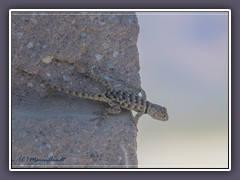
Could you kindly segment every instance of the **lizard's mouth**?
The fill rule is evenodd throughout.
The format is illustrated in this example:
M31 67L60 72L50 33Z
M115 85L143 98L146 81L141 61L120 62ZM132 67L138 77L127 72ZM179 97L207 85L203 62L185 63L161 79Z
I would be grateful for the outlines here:
M162 121L166 121L170 118L168 118L168 115L167 115L163 116L157 116L153 117L154 119Z
M164 117L163 115L162 121L167 121L169 118L168 114L167 116L166 114Z
M151 117L157 120L163 121L167 121L169 119L168 115L164 115L160 116L155 115Z

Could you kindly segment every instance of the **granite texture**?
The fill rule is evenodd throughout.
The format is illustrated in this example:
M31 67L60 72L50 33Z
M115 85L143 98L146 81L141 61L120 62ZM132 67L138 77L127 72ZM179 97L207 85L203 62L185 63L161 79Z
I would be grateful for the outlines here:
M16 168L23 167L36 168L63 168L67 167L80 168L94 168L137 167L136 143L137 129L132 120L133 116L130 111L123 110L119 115L109 116L104 122L98 123L101 114L108 105L104 103L73 97L44 87L33 77L28 77L21 73L21 69L34 73L38 77L54 85L74 91L80 91L92 93L100 93L104 91L103 87L92 80L81 75L79 71L93 68L94 74L109 81L114 88L126 89L131 92L138 93L140 89L140 82L137 43L139 28L136 15L130 12L126 13L118 12L12 12L11 34L12 38L11 51L12 60L11 65L12 105L12 165ZM50 57L62 59L72 63L47 63Z

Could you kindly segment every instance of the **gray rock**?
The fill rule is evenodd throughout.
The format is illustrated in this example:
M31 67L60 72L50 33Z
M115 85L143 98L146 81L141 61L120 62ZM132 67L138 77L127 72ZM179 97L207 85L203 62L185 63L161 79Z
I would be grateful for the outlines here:
M29 49L33 47L33 43L31 42L30 41L27 45L27 46Z
M17 12L25 14L29 13L34 15L12 15L12 114L12 160L13 167L46 168L52 167L61 168L71 167L76 168L98 168L137 167L136 143L137 129L132 120L133 118L131 112L124 110L118 115L112 115L99 123L99 119L107 104L100 102L73 97L47 88L40 84L35 76L55 85L74 91L80 91L92 93L100 93L104 91L101 85L83 76L79 72L94 66L94 74L104 78L108 78L113 87L123 88L131 92L138 93L140 89L139 62L138 60L137 41L139 30L136 14L128 15L118 15L114 12L97 12L92 15L87 12L59 12L58 16L56 12ZM33 77L28 77L22 74L19 68L37 74ZM72 63L51 63L52 57L65 60ZM68 15L76 13L76 15Z

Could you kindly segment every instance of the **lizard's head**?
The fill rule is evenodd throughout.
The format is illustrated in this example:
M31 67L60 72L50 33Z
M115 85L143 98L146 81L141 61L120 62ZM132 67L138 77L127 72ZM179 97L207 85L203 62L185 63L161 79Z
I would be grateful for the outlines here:
M167 121L169 117L167 111L167 109L166 108L156 104L150 104L147 110L147 114L149 115L153 118L157 120L166 121Z

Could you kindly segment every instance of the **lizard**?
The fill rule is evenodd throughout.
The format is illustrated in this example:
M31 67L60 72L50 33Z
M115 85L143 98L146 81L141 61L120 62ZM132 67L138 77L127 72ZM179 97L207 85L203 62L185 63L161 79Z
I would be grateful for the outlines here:
M146 95L145 91L141 88L141 96L137 94L129 92L125 90L118 90L112 87L108 81L97 76L93 74L92 70L88 70L85 72L78 72L83 75L88 77L101 84L105 88L105 92L97 94L92 94L78 91L80 92L73 91L58 87L43 80L38 78L39 83L43 84L45 87L49 88L74 96L82 98L87 99L104 102L110 105L105 110L102 117L106 117L110 114L118 114L121 112L121 108L128 110L137 112L134 118L135 125L137 125L138 121L142 115L146 114L154 119L162 121L167 121L169 117L166 108L157 104L152 103L146 99ZM74 64L68 61L55 58L50 58L48 62L44 63L52 63L56 62L61 63L67 63L72 65ZM22 72L30 76L36 75L33 73L31 73L23 69Z

